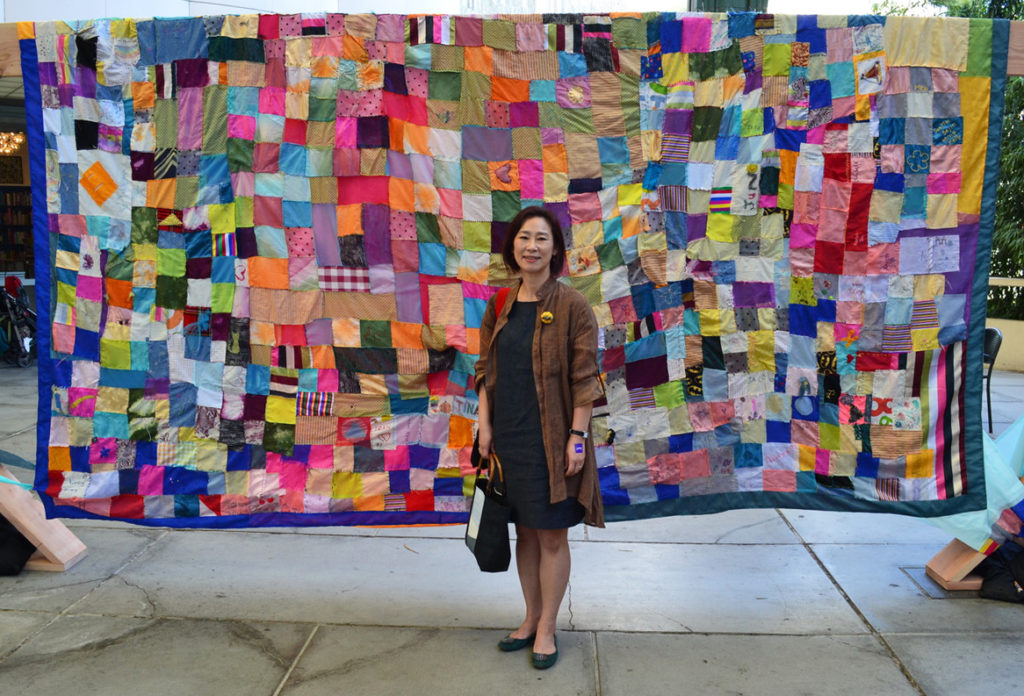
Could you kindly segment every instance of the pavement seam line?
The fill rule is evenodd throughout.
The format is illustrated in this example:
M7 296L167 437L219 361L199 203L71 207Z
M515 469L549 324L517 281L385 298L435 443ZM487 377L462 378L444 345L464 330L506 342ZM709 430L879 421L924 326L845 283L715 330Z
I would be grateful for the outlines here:
M272 696L279 696L290 678L293 672L304 655L318 631L321 624L317 623L314 626L306 640L294 659L286 672L282 677Z
M132 556L124 563L105 578L99 581L95 587L77 600L73 602L57 613L45 624L36 631L28 635L11 650L0 655L0 663L4 662L11 656L63 617L71 613L73 608L90 596L104 583L114 577L121 571L145 552L160 539L169 533L165 530ZM154 615L150 620L158 618Z
M883 647L909 684L922 696L928 696L924 690L891 645L860 609L819 557L810 545L802 536L780 509L776 508L776 512L794 535L799 539L800 543L846 602L851 609L868 629L870 633Z
M592 647L592 657L594 662L595 682L595 696L602 696L603 691L599 658L599 651L597 637L597 632L591 630L590 634Z

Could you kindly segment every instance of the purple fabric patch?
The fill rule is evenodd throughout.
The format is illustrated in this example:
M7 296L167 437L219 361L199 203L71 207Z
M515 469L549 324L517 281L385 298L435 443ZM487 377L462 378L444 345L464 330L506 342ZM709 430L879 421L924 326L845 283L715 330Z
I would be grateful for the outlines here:
M418 274L413 272L396 273L394 282L397 308L397 318L399 322L419 323L423 322L421 303L421 297Z
M312 207L314 246L318 265L328 267L341 265L336 215L336 207L332 204L314 204Z
M669 381L667 363L664 356L660 356L626 363L625 369L626 375L627 389L652 388Z
M707 214L700 214L698 215L687 215L687 242L691 242L702 239L706 237Z
M691 134L693 122L693 110L669 109L665 111L663 128L665 133L682 134Z
M206 87L209 81L208 60L201 58L176 60L174 64L175 74L175 83L178 88L201 87Z
M503 161L512 159L513 153L511 129L498 129L475 126L464 126L462 132L462 157L466 159L486 161Z
M733 299L735 307L774 307L774 284L769 282L735 282L733 286Z

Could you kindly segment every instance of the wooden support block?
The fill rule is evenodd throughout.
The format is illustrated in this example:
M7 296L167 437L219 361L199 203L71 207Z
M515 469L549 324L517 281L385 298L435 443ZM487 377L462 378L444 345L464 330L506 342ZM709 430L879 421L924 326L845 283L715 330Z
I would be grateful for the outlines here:
M954 591L963 590L979 590L983 581L980 575L970 573L986 556L957 539L953 539L937 554L926 564L926 574L946 590Z
M67 570L86 555L87 547L59 520L47 519L42 504L27 491L11 484L0 484L0 514L13 524L38 549L25 566L31 570L58 571ZM0 475L13 479L9 471L0 463Z
M1024 75L1024 21L1019 21L1015 20L1010 22L1010 32L1007 65L1007 74L1010 76L1019 76Z

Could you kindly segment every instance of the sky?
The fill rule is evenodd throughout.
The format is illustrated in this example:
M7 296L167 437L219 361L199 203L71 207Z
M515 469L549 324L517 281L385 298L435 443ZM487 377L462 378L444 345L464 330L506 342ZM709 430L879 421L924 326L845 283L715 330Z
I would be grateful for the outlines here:
M872 6L876 0L843 0L839 3L835 0L830 3L824 3L820 0L768 0L768 12L775 14L872 14Z

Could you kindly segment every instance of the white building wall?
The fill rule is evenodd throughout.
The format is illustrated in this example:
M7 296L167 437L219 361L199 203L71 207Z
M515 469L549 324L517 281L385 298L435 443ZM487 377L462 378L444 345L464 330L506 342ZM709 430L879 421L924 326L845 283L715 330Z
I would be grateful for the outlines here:
M61 20L109 17L165 17L228 14L322 12L370 12L404 14L426 13L441 14L537 13L542 12L605 12L624 9L616 0L223 0L219 1L177 0L0 0L0 14L4 22ZM643 0L639 7L644 11L685 11L688 0Z

